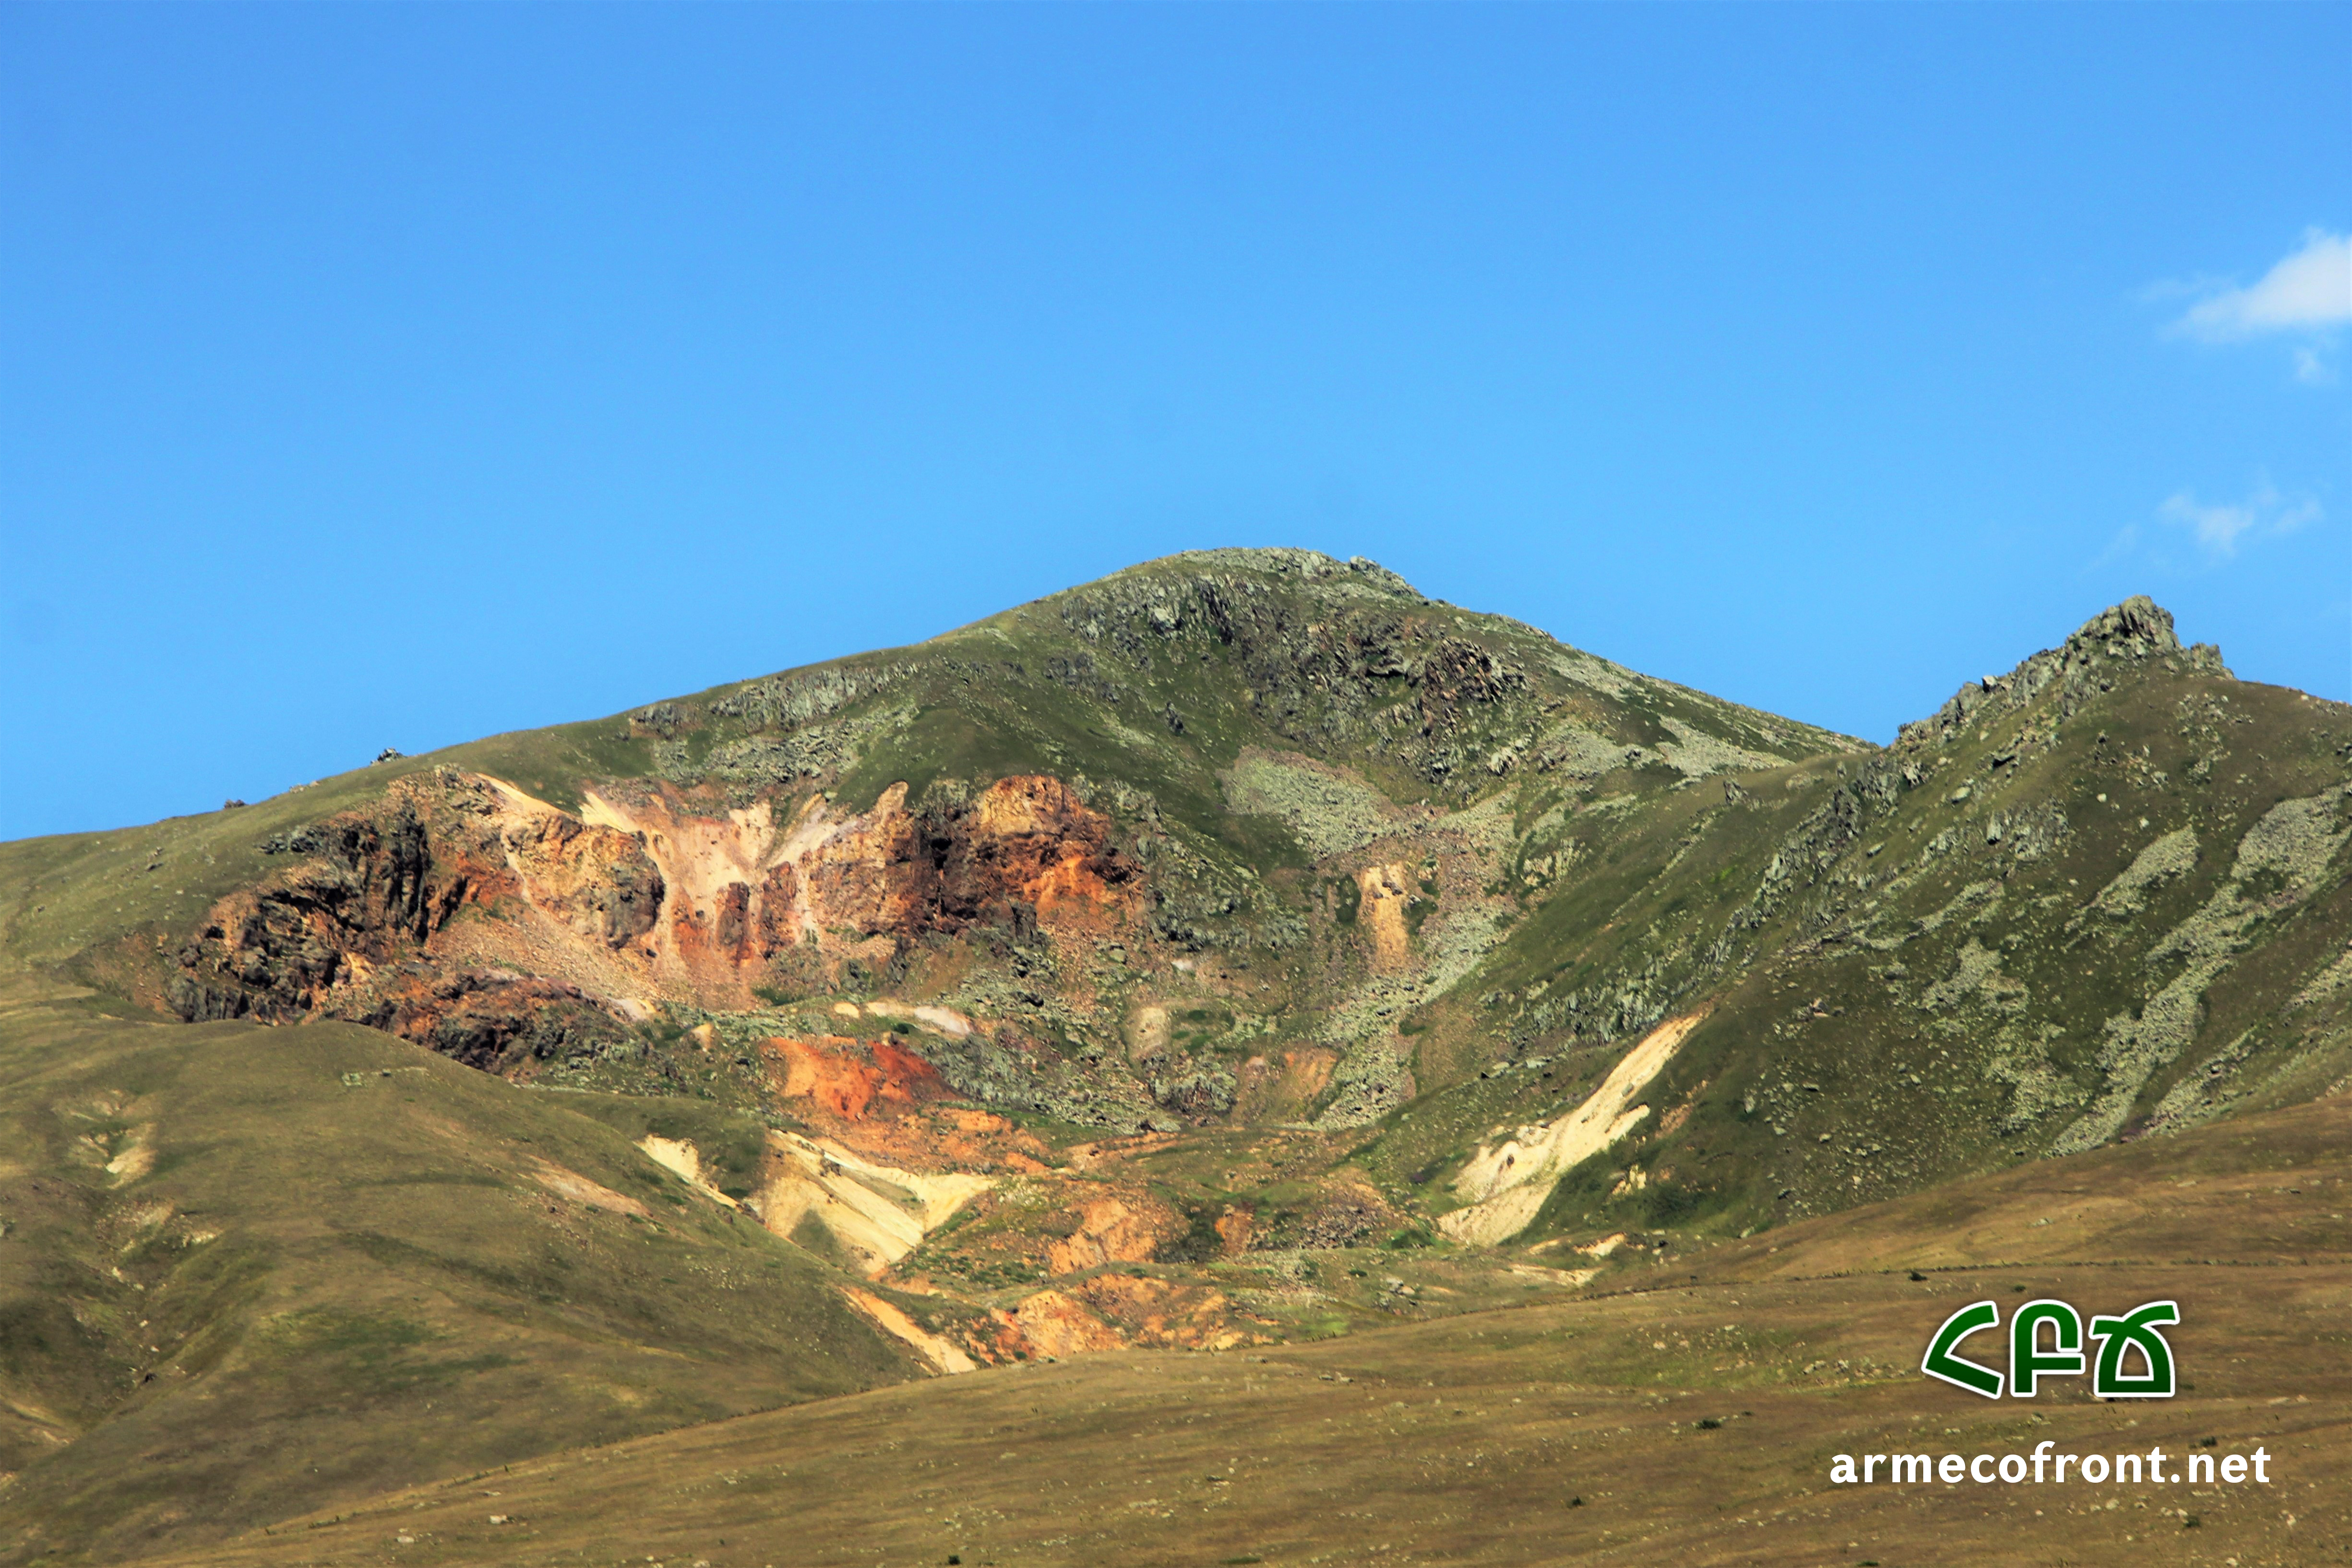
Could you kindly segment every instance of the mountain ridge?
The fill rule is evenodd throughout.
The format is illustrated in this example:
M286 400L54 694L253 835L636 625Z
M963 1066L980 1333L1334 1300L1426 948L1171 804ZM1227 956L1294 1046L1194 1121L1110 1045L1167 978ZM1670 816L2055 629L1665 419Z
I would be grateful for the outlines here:
M471 1181L520 1202L548 1186L492 1146L499 1116L598 1143L597 1192L668 1192L707 1229L842 1308L814 1348L867 1384L1120 1348L1267 1346L1503 1303L1528 1290L1594 1290L1792 1223L2329 1096L2352 1079L2352 708L2239 680L2148 599L2128 599L1875 746L1640 675L1512 622L1428 600L1384 568L1300 552L1213 551L1147 563L929 639L356 771L249 806L125 830L0 844L0 1036L30 1106L53 1055L198 1037L256 1087L328 1037L464 1066L492 1093L460 1140ZM135 1296L62 1221L1 1255L0 1313L65 1300L90 1331L70 1412L0 1359L0 1394L49 1414L5 1440L19 1498L65 1496L88 1433L141 1430L99 1390L126 1364ZM84 1158L69 1095L0 1174L0 1217L62 1182L101 1233L195 1205L167 1090L108 1085L107 1139L146 1125L154 1163L129 1175ZM287 1332L283 1293L219 1305L184 1247L139 1281L231 1340ZM383 1288L438 1302L447 1266L402 1253ZM353 1362L352 1419L393 1407ZM417 1317L427 1344L472 1321L446 1304ZM228 1373L166 1359L192 1394ZM212 1188L231 1236L267 1228Z

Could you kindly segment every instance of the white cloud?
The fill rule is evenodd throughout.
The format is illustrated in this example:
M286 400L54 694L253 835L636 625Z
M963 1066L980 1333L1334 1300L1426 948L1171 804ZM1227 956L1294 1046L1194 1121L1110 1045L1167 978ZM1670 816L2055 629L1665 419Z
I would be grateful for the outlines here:
M2189 530L2200 549L2211 558L2234 557L2242 539L2268 537L2288 532L2322 518L2323 510L2314 497L2284 497L2264 479L2242 501L2202 504L2191 491L2182 490L2167 499L2158 509L2158 516L2166 522Z
M2260 280L2246 288L2227 288L2209 294L2176 322L2176 329L2209 342L2231 341L2270 332L2323 331L2352 322L2352 237L2332 235L2316 228L2307 231L2304 247L2277 262Z
M2137 546L2139 531L2137 524L2126 524L2117 531L2104 550L2090 563L2093 568L2104 567L2130 555Z
M2234 554L2238 536L2252 526L2256 517L2252 506L2242 504L2200 505L2190 492L2179 492L2168 499L2158 510L2163 520L2192 529L2200 545L2215 553L2224 555Z

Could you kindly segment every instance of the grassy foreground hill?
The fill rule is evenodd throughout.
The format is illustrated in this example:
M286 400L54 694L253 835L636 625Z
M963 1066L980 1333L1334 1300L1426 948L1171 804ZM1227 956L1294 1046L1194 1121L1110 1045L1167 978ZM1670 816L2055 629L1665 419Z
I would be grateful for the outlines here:
M1959 1267L2024 1258L1908 1204L2200 1146L2236 1124L2304 1128L2352 1079L2352 709L2235 679L2146 599L2122 605L1876 747L1637 675L1513 622L1428 600L1381 567L1293 551L1217 551L1157 561L934 638L569 725L394 760L220 813L0 847L0 1563L114 1559L557 1451L882 1384L828 1413L990 1407L984 1387L1113 1387L1072 1357L1166 1348L1228 1350L1218 1387L1318 1339L1394 1346L1438 1383L1493 1348L1487 1309L1575 1315L1570 1298L1843 1237L1875 1268L1896 1234L1838 1215L1909 1214ZM1648 1373L1560 1363L1568 1386L1631 1392ZM1881 1287L1816 1281L1802 1310L1823 1312ZM1853 1395L1819 1392L1806 1422L1859 1417Z
M394 1493L173 1561L217 1568L642 1561L732 1564L1454 1563L2313 1563L2352 1552L2352 1376L2343 1312L2352 1295L2352 1104L2338 1097L2179 1136L2048 1162L1716 1248L1684 1267L1627 1262L1580 1300L1473 1314L1318 1344L1213 1357L1130 1351L824 1401ZM2030 1405L1990 1403L1916 1375L1924 1335L1958 1303L2032 1295L2116 1306L2170 1297L2191 1305L2174 1342L2189 1388L2169 1403L2102 1404L2078 1389ZM2265 1454L2268 1484L1830 1486L1837 1453L2025 1454L2045 1440L2067 1453Z
M352 1025L320 1024L260 1043L244 1024L172 1028L96 1016L68 1003L26 1004L20 993L0 1029L0 1561L124 1556L416 1479L903 1379L920 1363L843 1300L827 1267L699 1195L635 1150L627 1134L641 1117L719 1146L728 1131L712 1113L529 1092Z

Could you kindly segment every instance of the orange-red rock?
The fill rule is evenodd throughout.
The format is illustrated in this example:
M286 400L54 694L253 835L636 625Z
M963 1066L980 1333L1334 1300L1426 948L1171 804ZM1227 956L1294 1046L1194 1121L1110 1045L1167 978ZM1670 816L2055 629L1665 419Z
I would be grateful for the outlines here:
M888 1105L912 1106L921 1100L937 1099L948 1091L936 1068L919 1057L885 1040L865 1045L845 1037L822 1037L813 1041L775 1037L763 1043L763 1051L778 1069L777 1092L788 1099L808 1099L845 1122L865 1121L877 1100Z

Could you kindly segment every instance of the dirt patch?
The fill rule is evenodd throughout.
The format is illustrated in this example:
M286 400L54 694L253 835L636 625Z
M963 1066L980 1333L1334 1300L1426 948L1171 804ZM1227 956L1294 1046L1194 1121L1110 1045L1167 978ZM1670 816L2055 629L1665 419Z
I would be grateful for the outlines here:
M1354 874L1360 899L1360 919L1373 945L1374 972L1395 974L1412 967L1411 940L1405 912L1416 895L1410 869L1402 864L1387 863L1364 868Z
M1548 1123L1520 1129L1517 1136L1496 1147L1482 1146L1454 1180L1454 1191L1471 1201L1467 1205L1438 1218L1439 1228L1456 1241L1493 1246L1526 1227L1561 1177L1583 1161L1612 1145L1649 1114L1649 1106L1627 1104L1654 1078L1705 1015L1701 1012L1682 1016L1659 1026L1625 1055L1599 1087L1577 1109Z
M965 1351L945 1337L924 1329L898 1307L872 1292L851 1287L843 1287L842 1293L851 1305L876 1325L915 1350L938 1373L950 1375L973 1372L979 1366Z
M964 1173L923 1173L878 1164L836 1143L816 1142L793 1133L771 1132L768 1166L762 1189L748 1205L772 1233L791 1238L803 1225L814 1220L870 1277L878 1276L908 1253L969 1199L996 1184L993 1177Z
M543 1160L536 1160L530 1173L533 1182L555 1195L598 1209L646 1218L652 1217L644 1205L573 1172Z
M1066 1238L1051 1242L1046 1248L1047 1269L1055 1275L1066 1275L1113 1262L1140 1262L1151 1259L1162 1245L1182 1232L1182 1222L1164 1205L1134 1205L1115 1196L1087 1203L1080 1211L1078 1230Z

